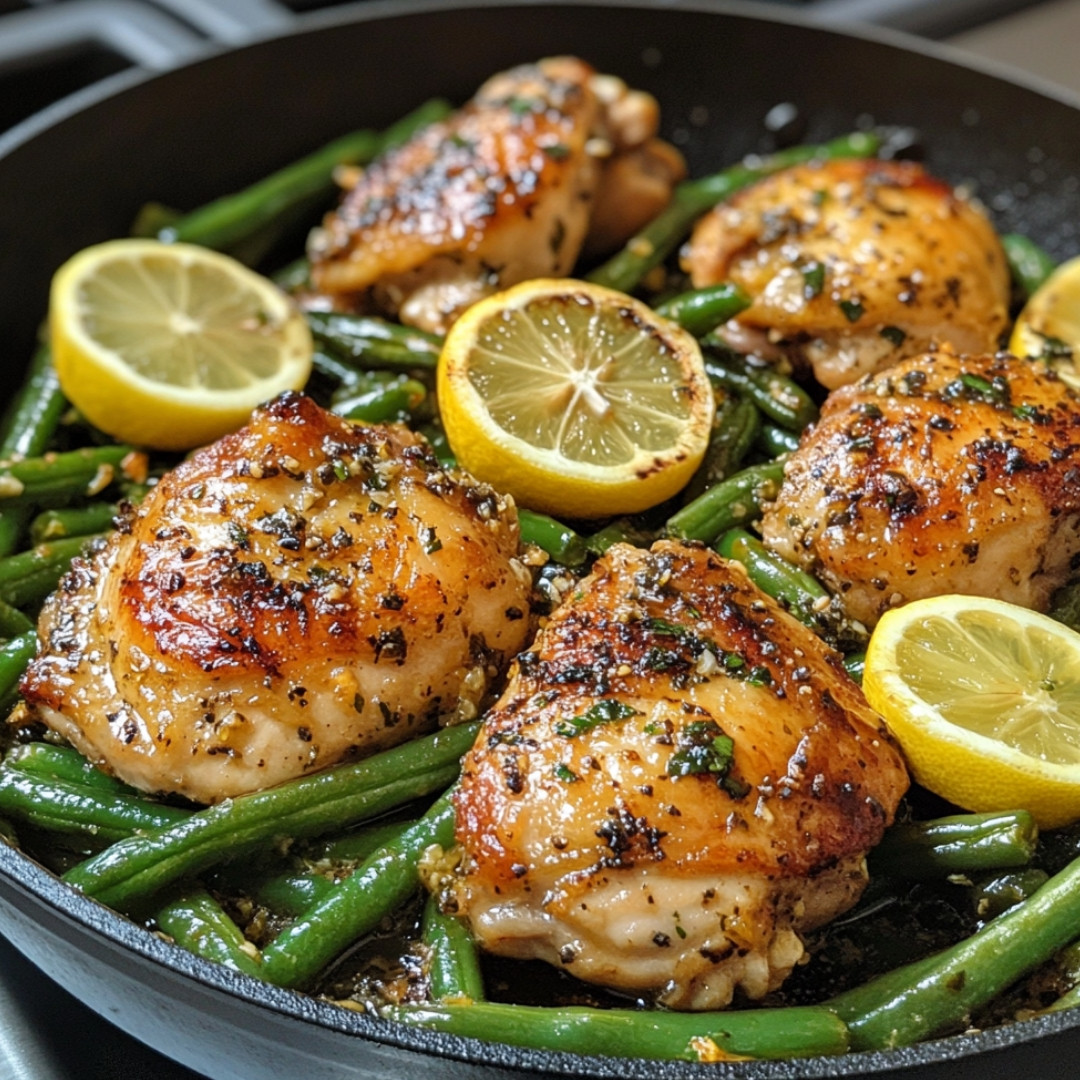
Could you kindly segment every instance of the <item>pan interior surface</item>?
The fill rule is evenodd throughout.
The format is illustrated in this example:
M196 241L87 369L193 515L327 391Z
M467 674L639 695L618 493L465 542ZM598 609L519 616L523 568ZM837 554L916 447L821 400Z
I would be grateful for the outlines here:
M1080 111L1072 103L950 61L941 51L886 35L850 36L742 7L717 4L496 3L459 6L375 1L303 21L298 30L143 81L122 77L111 94L88 94L0 144L0 327L8 358L0 377L10 398L39 331L51 273L72 251L128 231L138 209L148 198L186 210L249 183L348 130L386 125L431 96L462 102L492 72L545 55L572 52L654 94L661 104L664 132L686 155L692 176L771 148L763 118L777 103L792 102L805 122L800 141L816 141L873 123L918 130L930 169L981 198L1000 230L1026 233L1060 259L1080 249ZM879 1076L994 1080L1025 1068L1051 1077L1080 1045L1080 1017L1067 1013L891 1052L799 1061L704 1065L598 1059L520 1050L393 1026L372 1017L257 982L192 956L64 886L15 850L0 847L0 927L34 962L130 1033L210 1077L283 1078L309 1067L324 1077L405 1076L428 1070L439 1076L486 1078L555 1075L607 1078ZM162 1009L175 1002L175 1017L148 1008L143 999Z

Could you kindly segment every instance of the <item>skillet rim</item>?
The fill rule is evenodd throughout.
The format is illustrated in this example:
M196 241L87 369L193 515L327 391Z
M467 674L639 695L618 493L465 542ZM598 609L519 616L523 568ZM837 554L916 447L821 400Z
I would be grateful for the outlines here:
M481 1067L505 1067L537 1074L672 1080L676 1077L769 1078L867 1076L976 1058L993 1051L1025 1044L1080 1028L1080 1012L1061 1012L976 1033L946 1037L895 1050L776 1061L705 1064L591 1056L533 1050L408 1027L261 982L187 952L68 886L16 848L0 844L0 901L6 900L1 887L8 887L85 932L151 961L192 982L287 1017L372 1042ZM347 24L464 10L519 8L617 8L641 10L679 10L810 29L835 36L886 45L1011 84L1080 111L1080 94L994 61L981 60L945 44L926 41L903 32L876 27L823 25L798 10L762 10L762 5L736 0L559 0L366 0L302 15L290 29L262 34L240 48L208 44L204 55L181 66L185 70L275 41ZM133 69L119 73L62 99L0 135L0 160L37 136L90 107L170 75Z

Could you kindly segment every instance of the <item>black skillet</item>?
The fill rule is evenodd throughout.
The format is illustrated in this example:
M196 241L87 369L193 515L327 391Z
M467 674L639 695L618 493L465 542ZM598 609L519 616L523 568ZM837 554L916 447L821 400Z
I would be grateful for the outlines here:
M1080 252L1080 104L959 64L940 49L888 35L848 36L745 6L654 1L631 4L512 4L369 3L304 21L296 31L149 79L127 73L63 103L0 139L0 381L9 394L18 381L43 313L50 274L69 254L88 243L126 233L136 209L148 198L188 208L251 181L348 129L386 124L434 94L464 100L485 76L512 63L572 51L654 93L663 105L665 133L682 147L697 175L769 146L762 118L779 102L793 102L805 121L804 139L818 139L869 123L917 127L931 168L955 183L969 184L987 203L1000 229L1027 232L1060 258ZM246 978L187 954L67 888L16 851L0 845L0 930L37 965L94 1009L158 1051L218 1080L421 1076L485 1078L555 1075L634 1078L781 1078L867 1075L924 1080L1074 1075L1069 1056L1080 1053L1080 1011L891 1052L797 1061L696 1065L614 1060L534 1052L409 1030Z

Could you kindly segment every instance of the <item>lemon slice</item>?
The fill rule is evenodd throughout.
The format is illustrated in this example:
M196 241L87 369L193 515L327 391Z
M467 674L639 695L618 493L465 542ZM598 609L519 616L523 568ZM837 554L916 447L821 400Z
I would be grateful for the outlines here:
M568 278L527 281L475 304L453 325L445 341L438 367L438 400L448 440L460 464L479 479L512 496L523 506L571 518L592 518L640 511L660 503L686 485L705 453L715 404L699 348L692 336L628 295Z
M1009 342L1009 350L1017 356L1042 358L1055 367L1063 378L1075 387L1080 387L1080 369L1075 365L1080 356L1080 256L1061 264L1030 297L1016 320Z
M227 256L193 245L132 239L106 242L80 251L56 272L51 286L49 324L54 363L64 394L95 425L118 440L156 449L183 450L207 443L242 425L256 406L284 390L302 388L311 370L312 340L304 318L286 294L269 281Z
M863 688L870 705L881 714L899 741L918 783L959 806L972 811L1028 809L1044 829L1080 820L1080 634L1043 615L997 600L951 594L913 602L885 614L873 632L867 652Z

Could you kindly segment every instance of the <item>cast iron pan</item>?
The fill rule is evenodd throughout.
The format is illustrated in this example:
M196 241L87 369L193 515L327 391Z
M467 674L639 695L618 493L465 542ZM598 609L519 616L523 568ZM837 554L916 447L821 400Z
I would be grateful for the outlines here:
M42 317L50 274L70 253L87 244L126 233L136 209L148 198L188 208L258 178L346 130L388 123L432 95L464 101L487 75L516 62L571 51L655 94L662 104L666 134L682 147L697 175L768 146L762 117L778 102L794 102L807 122L803 138L817 140L870 122L918 128L931 170L982 195L1000 228L1028 233L1060 258L1080 252L1080 102L956 63L941 50L890 35L848 36L744 7L655 1L630 4L495 4L369 3L303 21L299 30L148 79L129 73L71 99L0 139L0 383L9 394L17 383ZM441 1076L489 1080L527 1075L636 1078L781 1078L867 1075L925 1080L1067 1075L1080 1049L1080 1011L892 1052L778 1063L666 1064L538 1053L410 1030L260 983L189 955L69 889L18 852L0 845L0 928L31 960L98 1012L159 1051L218 1080Z

